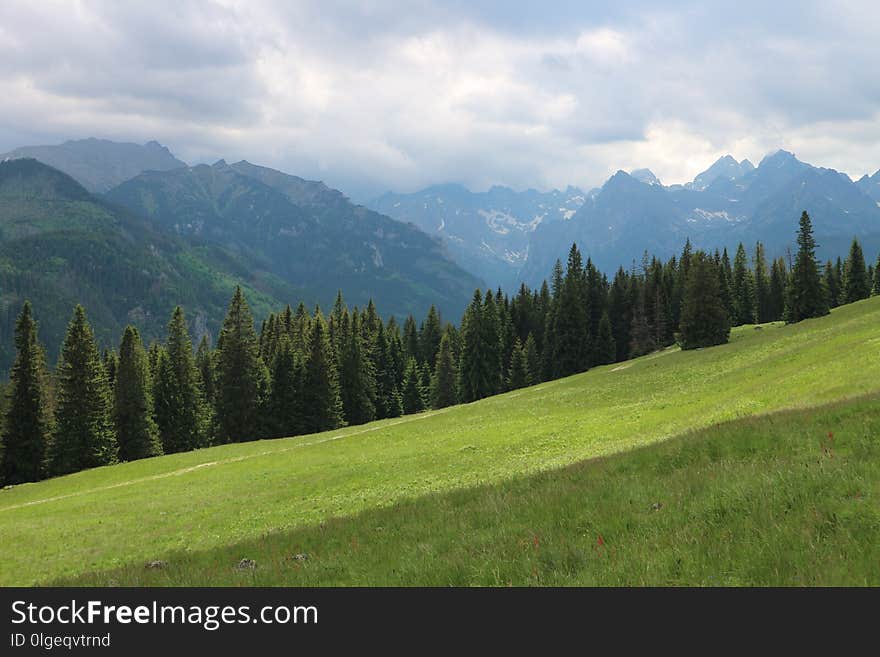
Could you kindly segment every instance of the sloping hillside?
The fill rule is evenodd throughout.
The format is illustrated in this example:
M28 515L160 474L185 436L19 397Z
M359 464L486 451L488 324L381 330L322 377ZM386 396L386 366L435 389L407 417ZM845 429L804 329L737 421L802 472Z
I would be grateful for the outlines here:
M875 298L835 309L830 316L790 326L772 325L736 328L729 345L688 352L674 349L462 406L317 435L225 446L92 470L0 491L0 584L31 584L187 553L220 549L273 532L318 525L326 519L394 505L423 495L499 482L599 456L618 453L722 422L788 408L802 408L880 391L880 299ZM215 569L233 567L217 562Z
M24 300L31 299L40 327L40 337L53 364L75 303L84 304L102 345L117 345L125 324L134 322L148 340L165 335L165 328L175 304L185 304L196 334L206 331L216 333L236 283L244 285L259 317L282 306L283 301L296 301L303 292L267 274L243 257L237 257L208 246L192 248L174 236L163 234L140 218L93 195L66 174L32 159L19 159L0 163L0 372L5 372L13 359L13 324Z
M213 245L231 253L240 253L259 263L264 270L330 304L340 288L350 303L364 307L371 297L384 313L423 316L433 303L449 318L458 318L480 281L449 260L440 243L413 227L349 202L343 195L316 182L311 182L245 162L229 165L222 160L211 166L204 165L165 172L147 172L110 191L106 197L196 245Z

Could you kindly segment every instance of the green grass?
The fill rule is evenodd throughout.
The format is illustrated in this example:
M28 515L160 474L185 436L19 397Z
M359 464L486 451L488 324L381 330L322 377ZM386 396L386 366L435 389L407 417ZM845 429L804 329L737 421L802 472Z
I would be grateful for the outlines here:
M622 452L712 425L788 408L805 408L880 391L880 298L841 307L828 317L793 325L737 328L729 345L692 352L672 350L459 407L312 436L225 446L99 469L0 492L0 585L44 583L120 569L118 583L137 582L145 560L163 559L190 566L161 572L172 583L290 583L282 569L269 566L299 540L315 558L299 565L307 583L444 583L693 582L717 583L799 581L791 568L779 570L775 580L767 572L751 574L745 562L729 573L720 565L714 570L712 545L691 547L703 565L688 563L685 546L672 543L655 573L635 546L629 566L603 577L573 556L568 566L563 546L529 578L502 561L509 558L496 538L516 535L516 541L534 539L517 524L557 517L558 538L579 549L559 513L550 513L556 493L548 491L546 510L529 511L531 482L553 481L532 475L587 459ZM606 486L575 495L588 511L590 504L621 495L632 501L629 516L619 508L608 518L620 516L605 532L619 554L626 549L615 537L629 522L644 544L703 540L699 517L640 533L636 526L655 500L665 504L654 518L672 517L676 502L658 494L668 485L632 464L627 486L609 471ZM773 482L797 471L795 454L768 452L727 471L729 488L714 488L714 479L695 475L689 487L705 486L705 510L714 508L720 524L728 513L741 523L759 553L769 518L753 519L746 501L775 489ZM416 544L393 539L374 561L345 560L343 542L354 552L383 531L372 526L353 543L344 523L370 522L364 510L390 520L405 509L414 509L406 530L426 537ZM876 569L857 568L847 575L845 558L827 578L809 568L804 540L790 544L774 543L778 567L803 562L808 581L877 582ZM876 538L877 478L869 459L846 459L861 469L852 473L867 510L864 531ZM453 505L457 495L475 497L470 538L444 530L443 505ZM241 553L245 546L265 546L267 566L233 580L228 559L265 558ZM830 483L821 478L792 484L795 497ZM510 516L494 491L508 491L523 513ZM606 461L623 464L651 458L647 449ZM738 556L718 528L717 550L728 548L731 565ZM589 517L580 515L586 541L595 541ZM419 520L418 509L430 508L434 499L439 515ZM815 453L824 431L803 437ZM341 529L324 543L318 524ZM473 548L465 554L449 552L456 539ZM743 420L776 423L784 435L787 419ZM432 574L432 563L448 559L449 567ZM875 399L855 403L867 415ZM798 536L808 530L795 522L788 530ZM851 446L852 454L874 454L869 448ZM412 550L424 550L424 562L417 563ZM716 581L698 575L715 572Z
M169 585L238 586L391 585L878 585L880 579L880 395L813 409L790 411L729 422L654 445L548 472L485 486L432 495L310 527L275 533L207 551L169 554L164 570L146 569L144 563L58 582L62 584L164 586ZM240 572L233 567L243 558L256 560L257 569Z

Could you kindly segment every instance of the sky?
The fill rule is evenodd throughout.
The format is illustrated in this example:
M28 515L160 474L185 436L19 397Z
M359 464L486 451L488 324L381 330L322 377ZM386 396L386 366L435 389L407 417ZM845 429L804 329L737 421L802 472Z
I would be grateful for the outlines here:
M459 0L398 2L321 0L105 1L3 0L0 7L0 150L88 137L140 142L157 139L188 163L244 159L330 184L360 201L389 190L407 193L431 184L456 182L478 191L498 183L517 189L599 185L618 169L649 168L666 184L686 182L726 153L758 163L764 155L783 147L811 164L835 168L857 178L880 167L880 5L876 1L796 2L534 2Z

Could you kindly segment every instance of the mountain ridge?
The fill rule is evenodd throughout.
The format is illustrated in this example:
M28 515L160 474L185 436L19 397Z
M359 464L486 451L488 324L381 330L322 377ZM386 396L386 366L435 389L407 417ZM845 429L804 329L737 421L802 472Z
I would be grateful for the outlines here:
M186 163L176 158L168 148L153 140L142 145L129 142L116 142L104 139L88 138L79 140L69 140L59 145L22 146L0 156L0 160L7 159L33 158L69 175L90 192L103 193L122 182L146 170L166 170L186 166Z
M193 244L210 244L231 252L241 253L259 263L262 269L296 286L311 290L314 296L330 303L340 288L350 303L364 307L371 298L388 314L423 316L433 303L444 313L456 317L462 312L475 287L484 283L455 264L447 255L441 242L406 224L350 202L345 195L322 184L242 161L231 165L221 160L212 165L200 165L167 171L150 171L139 175L109 191L106 198L145 217Z

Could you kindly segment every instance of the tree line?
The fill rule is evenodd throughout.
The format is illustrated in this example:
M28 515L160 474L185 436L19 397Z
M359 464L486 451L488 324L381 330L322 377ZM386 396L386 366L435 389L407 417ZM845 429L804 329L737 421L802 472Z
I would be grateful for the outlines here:
M741 243L731 262L727 252L694 250L688 240L680 255L664 261L645 255L640 266L618 269L611 281L572 245L565 266L557 260L550 280L535 291L523 284L515 295L477 289L458 326L443 321L433 305L420 323L410 315L400 326L394 317L383 321L371 300L364 309L348 308L340 292L329 314L299 306L268 315L258 330L240 287L234 292L215 347L204 336L194 351L183 308L174 308L164 342L144 345L136 327L126 326L118 348L100 351L83 306L75 307L54 372L47 367L30 302L24 303L15 328L16 359L10 375L0 456L0 481L15 484L99 466L231 442L306 434L467 402L637 356L678 343L684 350L727 343L731 326L780 320L791 323L829 313L829 308L880 293L880 264L868 268L858 241L854 240L847 259L819 266L809 215L802 213L794 258L768 261L759 242L750 257Z

